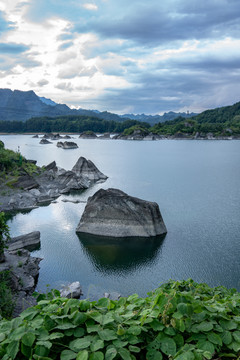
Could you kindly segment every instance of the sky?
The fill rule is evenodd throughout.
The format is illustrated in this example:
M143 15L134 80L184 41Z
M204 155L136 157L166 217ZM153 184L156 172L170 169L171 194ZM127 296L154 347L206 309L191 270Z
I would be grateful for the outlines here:
M160 114L170 111L200 112L206 109L233 104L240 101L240 0L94 0L0 0L0 88L18 89L23 91L32 90L39 96L49 98L58 103L64 103L71 107L115 112L119 114L130 113Z

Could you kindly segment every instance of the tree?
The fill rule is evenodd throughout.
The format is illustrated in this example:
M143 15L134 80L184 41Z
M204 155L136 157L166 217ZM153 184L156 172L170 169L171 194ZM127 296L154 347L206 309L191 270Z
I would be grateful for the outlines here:
M5 247L6 249L6 244L9 239L10 239L9 228L7 224L6 223L5 216L4 212L1 212L0 215L0 263L5 261L4 250Z

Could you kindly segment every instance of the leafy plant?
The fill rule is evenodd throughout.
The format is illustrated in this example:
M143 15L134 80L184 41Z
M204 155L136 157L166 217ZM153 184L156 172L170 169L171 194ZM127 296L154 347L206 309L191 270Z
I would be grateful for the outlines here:
M7 224L6 225L5 214L2 212L0 212L0 262L3 262L5 258L4 257L4 248L6 248L6 242L10 239L9 228Z
M223 287L211 288L204 284L199 284L190 279L186 281L170 281L149 294L147 298L139 298L136 294L115 301L105 298L95 301L60 298L44 299L39 301L37 306L25 310L20 317L10 321L4 320L0 321L0 356L3 360L18 359L26 359L49 360L53 359L68 360L74 359L81 360L121 359L125 360L138 359L159 359L192 360L238 358L240 349L240 294L235 290L228 290Z
M10 272L8 271L3 271L1 272L0 273L0 317L8 319L11 318L14 306L14 303L12 298L12 294L10 286L10 280L11 282L10 276Z

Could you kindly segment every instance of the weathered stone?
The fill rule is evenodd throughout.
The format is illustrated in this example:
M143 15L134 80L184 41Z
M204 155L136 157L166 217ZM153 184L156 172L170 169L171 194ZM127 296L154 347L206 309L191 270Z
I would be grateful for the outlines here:
M62 297L70 298L74 298L76 299L80 298L81 294L82 294L81 289L80 283L77 281L63 287L60 291L61 298Z
M11 239L8 243L8 250L10 251L25 248L29 249L30 248L32 250L39 247L40 243L40 233L39 231L35 231L21 236L11 238Z
M50 144L53 142L51 142L44 138L43 137L40 141L40 144Z
M79 136L79 138L86 139L93 139L97 138L97 135L92 131L88 131L81 133Z
M44 167L46 171L53 170L57 170L56 162L54 161Z
M78 145L77 144L73 142L66 141L64 142L59 142L57 143L57 147L59 147L65 149L73 149L78 148Z
M167 230L163 220L157 203L147 201L132 197L117 189L109 189L107 190L101 189L89 198L83 214L76 230L78 232L110 237L149 237L166 234Z
M91 181L91 182L95 182L101 180L106 180L107 178L108 177L101 172L99 170L93 163L91 160L87 160L83 157L80 157L77 162L72 169L72 173L73 172L79 177L84 177Z
M29 174L25 174L25 175L19 177L17 181L14 185L16 187L21 188L25 190L29 190L31 189L38 188L39 186L39 185L35 179L31 176Z

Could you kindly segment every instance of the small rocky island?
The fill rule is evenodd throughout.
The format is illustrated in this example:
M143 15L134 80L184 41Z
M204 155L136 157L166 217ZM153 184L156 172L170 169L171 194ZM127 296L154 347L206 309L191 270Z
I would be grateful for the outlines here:
M104 181L108 178L93 164L93 162L82 157L80 157L77 162L71 170L66 170L57 166L55 161L42 168L36 168L35 172L31 174L23 168L19 170L19 175L6 180L5 182L0 183L0 211L31 209L45 203L51 202L61 195L68 193L72 190L80 190L89 188L93 184L100 181Z
M63 141L65 142L59 141L61 142L57 142L57 147L59 147L65 149L73 149L78 148L78 146L75 142L67 141Z
M166 234L167 230L161 215L158 204L154 202L145 201L135 197L130 196L122 191L110 188L106 190L102 189L98 190L93 196L89 198L83 214L75 232L81 233L85 233L107 237L151 237Z

